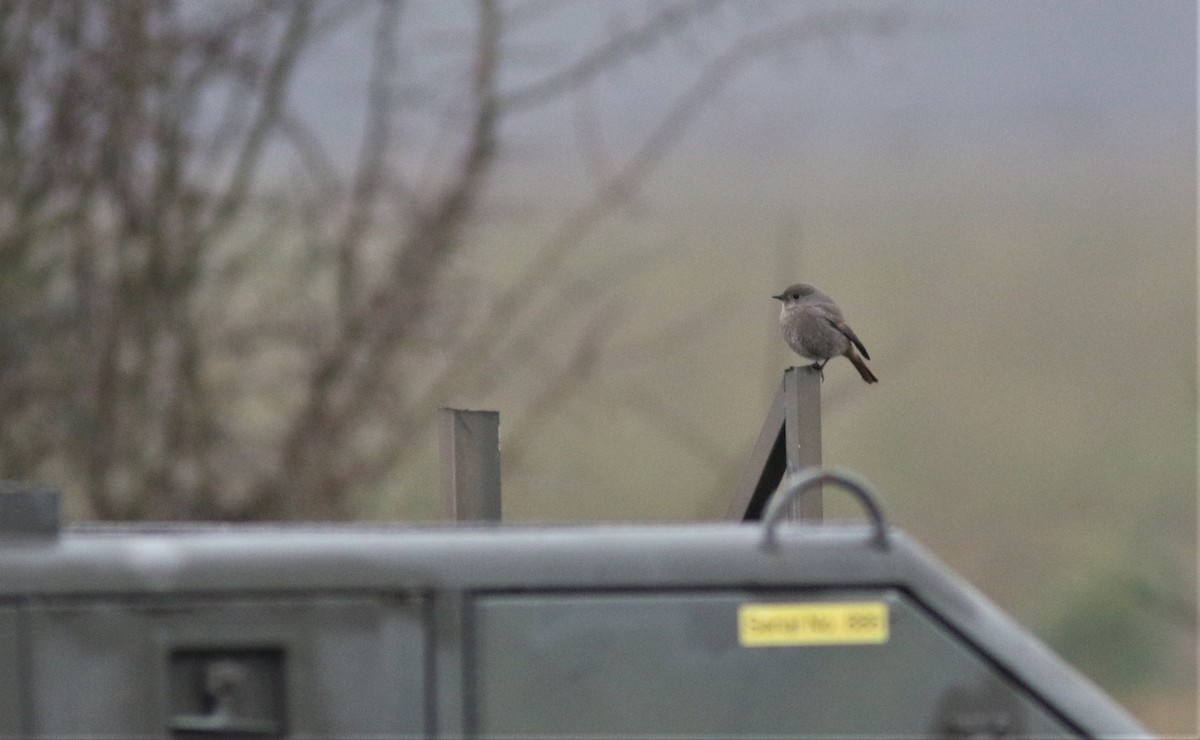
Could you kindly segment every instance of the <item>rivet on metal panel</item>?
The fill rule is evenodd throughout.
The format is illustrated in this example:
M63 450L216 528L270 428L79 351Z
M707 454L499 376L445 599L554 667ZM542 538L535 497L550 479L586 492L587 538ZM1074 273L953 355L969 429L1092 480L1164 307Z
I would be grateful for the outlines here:
M776 546L776 529L780 519L790 510L791 501L825 483L835 483L851 493L861 502L875 529L869 543L878 549L887 549L888 545L885 519L870 486L856 475L845 471L809 467L785 478L769 503L763 517L763 530L762 547L769 550Z

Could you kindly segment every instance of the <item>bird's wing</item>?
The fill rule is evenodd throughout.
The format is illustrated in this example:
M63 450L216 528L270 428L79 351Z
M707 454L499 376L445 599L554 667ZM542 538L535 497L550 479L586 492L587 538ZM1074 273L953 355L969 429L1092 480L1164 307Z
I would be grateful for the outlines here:
M834 322L835 327L848 338L861 353L865 359L870 359L869 354L863 344L852 329L843 321Z
M812 303L809 307L813 312L819 315L850 340L866 359L870 359L869 354L861 341L845 321L841 312L835 304L825 305L821 303Z
M811 302L806 306L806 310L825 319L836 327L844 323L843 317L840 311L835 305L816 302Z
M817 304L811 306L812 312L818 315L850 340L866 359L870 359L869 354L861 341L845 321L840 311L835 307L828 307Z

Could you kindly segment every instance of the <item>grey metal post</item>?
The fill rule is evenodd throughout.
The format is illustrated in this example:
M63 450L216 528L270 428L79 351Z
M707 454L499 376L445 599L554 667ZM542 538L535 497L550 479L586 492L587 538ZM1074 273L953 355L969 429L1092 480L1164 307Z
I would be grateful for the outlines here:
M439 426L443 514L445 518L454 521L501 521L500 457L498 435L500 413L493 411L473 411L441 407L439 411Z
M788 473L797 472L809 466L819 467L822 461L820 389L821 381L820 372L809 367L793 367L785 371L783 383L785 390L785 430ZM810 495L798 501L793 500L788 519L819 523L823 518L823 493L819 488Z
M45 486L14 481L0 481L0 537L18 536L47 537L57 536L60 525L60 493L55 489Z
M806 365L786 370L724 517L735 520L756 520L760 518L768 500L789 471L798 471L809 466L820 466L821 460L820 373ZM823 509L820 491L816 491L801 502L798 511L791 512L790 518L797 518L817 523L822 519Z

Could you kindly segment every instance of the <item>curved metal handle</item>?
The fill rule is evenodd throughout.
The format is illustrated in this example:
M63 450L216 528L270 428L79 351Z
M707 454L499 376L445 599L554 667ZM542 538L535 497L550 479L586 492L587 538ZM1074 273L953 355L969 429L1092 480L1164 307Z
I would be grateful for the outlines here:
M876 548L883 550L888 549L887 525L882 511L869 484L854 474L839 470L827 470L816 467L809 467L785 478L767 506L762 519L763 532L762 545L763 549L772 549L776 543L776 528L788 506L793 500L820 484L835 483L851 493L859 500L874 526L874 531L869 543Z

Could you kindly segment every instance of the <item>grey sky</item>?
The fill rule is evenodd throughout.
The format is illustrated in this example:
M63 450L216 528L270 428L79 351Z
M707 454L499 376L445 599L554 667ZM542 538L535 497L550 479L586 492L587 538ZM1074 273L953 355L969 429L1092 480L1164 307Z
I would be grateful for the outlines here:
M896 4L910 17L903 31L892 40L853 39L832 49L819 44L799 53L762 61L746 70L723 96L724 105L705 114L699 130L733 127L746 136L790 135L796 126L826 128L832 134L884 122L956 129L1012 124L1091 127L1154 121L1192 126L1195 109L1195 4L1184 0L1101 1L1097 0L921 0ZM368 28L361 21L348 26L323 46L292 95L293 103L334 151L358 130L365 87ZM567 3L549 13L540 23L519 27L510 46L512 54L564 56L600 42L620 20L639 17L639 3ZM622 116L638 119L640 111L685 83L695 66L686 49L654 55L648 63L617 71L599 85L606 118L620 136ZM405 16L411 36L409 64L428 71L466 49L454 40L468 18L469 4L434 0L415 0ZM739 11L705 24L693 41L698 47L715 48L739 29ZM522 123L551 130L561 126L562 107ZM795 13L801 3L764 3L761 10L785 16ZM888 3L808 2L814 8L873 7Z

